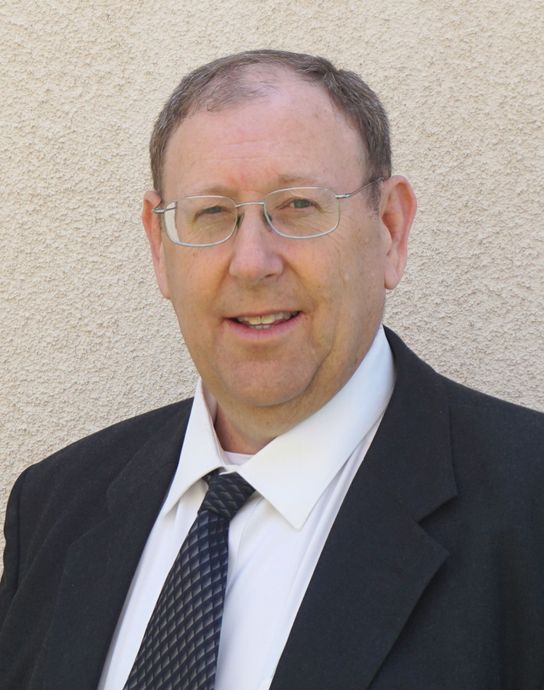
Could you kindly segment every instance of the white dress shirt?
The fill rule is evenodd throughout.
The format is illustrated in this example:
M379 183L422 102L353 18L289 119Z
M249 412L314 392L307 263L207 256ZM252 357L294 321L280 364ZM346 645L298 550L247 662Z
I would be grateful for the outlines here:
M229 532L229 564L215 690L268 690L297 612L329 532L353 478L363 459L383 416L394 387L394 367L392 355L384 333L381 327L363 362L342 389L316 413L274 440L253 456L224 453L216 437L213 425L216 405L198 384L178 467L163 505L150 534L136 571L107 656L98 690L122 690L139 648L141 640L166 576L195 518L207 487L202 477L217 468L236 469L257 491L232 520Z

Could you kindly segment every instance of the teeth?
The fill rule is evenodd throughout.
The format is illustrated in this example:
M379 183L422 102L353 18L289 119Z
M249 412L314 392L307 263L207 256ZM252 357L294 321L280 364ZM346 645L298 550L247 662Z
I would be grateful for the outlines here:
M241 316L236 318L237 321L257 329L268 328L273 324L279 321L284 321L289 319L298 312L278 312L278 313L254 316Z

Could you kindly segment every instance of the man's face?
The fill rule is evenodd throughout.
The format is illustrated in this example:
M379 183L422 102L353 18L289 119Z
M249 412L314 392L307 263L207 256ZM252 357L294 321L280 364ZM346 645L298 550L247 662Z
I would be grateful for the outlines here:
M203 249L176 246L159 230L158 219L149 212L159 199L155 193L147 194L143 217L151 244L161 292L172 301L186 345L207 388L218 400L218 427L229 450L253 450L317 410L347 381L368 351L382 317L385 287L393 287L401 276L405 257L400 257L383 213L374 213L368 190L341 202L340 226L328 236L303 240L286 239L275 234L264 220L261 206L248 206L235 236L223 244ZM269 191L289 186L325 186L339 193L351 192L367 181L360 138L320 88L281 72L267 96L214 112L200 111L184 120L172 136L166 151L162 199L167 202L189 195L221 194L240 202L262 199ZM245 423L250 430L254 419L262 419L262 438L241 443ZM265 329L255 324L260 316L267 317Z

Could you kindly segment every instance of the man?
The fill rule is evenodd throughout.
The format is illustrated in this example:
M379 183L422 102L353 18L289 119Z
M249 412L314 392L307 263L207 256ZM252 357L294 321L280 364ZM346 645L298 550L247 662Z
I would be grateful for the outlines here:
M144 196L143 218L160 291L172 302L185 341L201 377L195 398L127 421L74 444L24 473L14 488L7 513L5 567L0 598L0 686L5 690L120 690L124 688L214 688L218 690L487 690L544 689L544 518L542 505L544 425L542 415L475 393L436 374L381 325L385 291L396 287L405 267L408 235L415 211L414 193L405 177L392 176L386 115L374 93L354 74L337 70L323 59L277 51L254 51L222 59L196 70L182 81L159 116L150 144L155 189ZM191 645L197 597L190 584L174 584L197 526L199 589L213 586L200 569L203 552L209 571L220 566L211 535L200 531L213 483L243 477L244 499L218 529L228 541L228 577L218 576L208 641Z

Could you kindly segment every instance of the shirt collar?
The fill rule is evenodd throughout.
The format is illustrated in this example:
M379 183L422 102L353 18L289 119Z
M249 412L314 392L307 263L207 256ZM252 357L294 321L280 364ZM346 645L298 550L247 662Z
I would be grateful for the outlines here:
M394 385L394 369L393 358L384 331L380 328L369 350L356 371L340 391L315 413L272 441L238 468L238 472L295 528L300 529L322 494L365 436L381 418L390 399ZM170 510L192 484L214 469L225 466L224 455L212 425L216 402L210 400L209 410L201 381L199 381L177 470L163 510Z
M183 495L193 484L212 471L225 465L222 449L215 433L213 419L208 408L201 380L199 378L178 465L163 508L163 512L167 512L175 506Z

